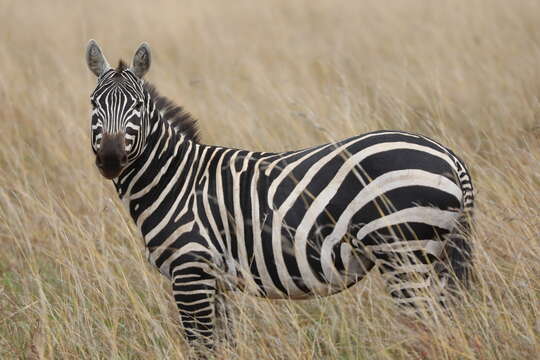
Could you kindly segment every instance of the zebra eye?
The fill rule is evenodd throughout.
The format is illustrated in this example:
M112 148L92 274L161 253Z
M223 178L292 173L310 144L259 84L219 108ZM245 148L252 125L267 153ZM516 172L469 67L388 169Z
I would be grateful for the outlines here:
M144 100L138 100L137 103L136 103L134 108L138 111L140 111L142 107L144 102L142 101Z
M90 102L93 109L96 109L98 106L97 102L93 99L91 99Z

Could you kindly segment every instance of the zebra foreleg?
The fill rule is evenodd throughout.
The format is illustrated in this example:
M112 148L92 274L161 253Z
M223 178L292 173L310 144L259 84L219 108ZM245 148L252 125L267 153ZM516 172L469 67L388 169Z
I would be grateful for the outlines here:
M218 341L223 342L227 345L234 348L236 344L235 339L234 332L234 328L235 324L234 315L229 301L223 291L218 290L216 294L215 300L216 318L216 327L215 334Z
M208 262L201 258L200 254L189 254L183 255L184 261L173 270L173 295L179 312L180 318L185 334L186 338L196 351L199 354L214 347L215 298L216 294L216 280L209 270Z

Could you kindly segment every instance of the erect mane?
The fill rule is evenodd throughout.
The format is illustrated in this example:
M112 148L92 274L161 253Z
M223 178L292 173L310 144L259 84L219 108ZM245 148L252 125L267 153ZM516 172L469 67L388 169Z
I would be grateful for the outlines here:
M156 89L152 84L145 82L143 86L149 93L157 108L161 115L163 121L167 121L178 131L185 135L189 139L197 143L200 143L199 135L199 131L196 120L192 117L190 113L184 111L182 107L177 105L166 97L160 95Z
M117 72L121 72L129 68L127 64L124 60L120 59L117 68L115 69Z

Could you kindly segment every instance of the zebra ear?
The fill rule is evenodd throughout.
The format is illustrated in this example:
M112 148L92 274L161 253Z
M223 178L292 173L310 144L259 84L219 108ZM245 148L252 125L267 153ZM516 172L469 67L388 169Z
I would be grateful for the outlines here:
M132 63L131 68L135 75L141 78L144 76L149 69L151 64L151 54L150 49L147 43L143 42L136 51L134 55Z
M110 69L110 67L101 49L95 40L91 39L88 43L86 50L86 61L89 69L98 77Z

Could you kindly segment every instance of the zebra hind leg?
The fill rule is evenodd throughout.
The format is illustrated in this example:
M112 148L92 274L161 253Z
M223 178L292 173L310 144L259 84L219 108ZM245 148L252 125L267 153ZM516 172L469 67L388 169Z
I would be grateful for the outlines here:
M443 260L438 265L437 272L441 278L447 277L448 289L454 297L460 288L468 288L473 278L474 273L472 268L473 264L472 258L473 248L471 238L471 221L470 216L466 214L462 214L458 220L458 225L453 230L445 236L446 243L441 256Z
M435 313L441 306L445 307L447 302L446 279L438 276L437 268L440 261L439 256L445 243L438 240L414 240L412 241L400 241L388 244L373 246L372 250L388 290L395 301L405 313L417 316L429 315Z

